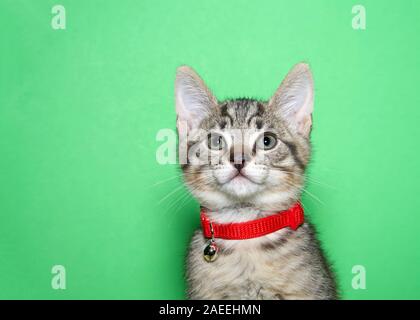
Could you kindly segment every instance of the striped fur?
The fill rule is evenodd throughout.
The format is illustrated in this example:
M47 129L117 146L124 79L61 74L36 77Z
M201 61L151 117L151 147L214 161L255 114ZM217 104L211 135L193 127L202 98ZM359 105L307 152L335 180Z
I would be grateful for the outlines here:
M269 215L288 208L300 199L304 180L305 169L310 159L310 144L309 137L312 109L306 113L311 118L302 116L298 121L293 112L305 115L306 110L290 109L297 108L295 88L309 75L307 66L297 66L289 75L272 99L268 102L251 99L236 99L219 102L213 97L200 78L190 69L181 69L177 79L177 90L182 90L182 85L187 84L188 91L177 93L177 103L178 121L185 119L190 122L189 146L198 145L205 149L207 133L218 133L224 138L225 148L221 151L205 150L210 154L217 152L216 162L196 164L193 160L182 166L185 183L191 192L207 210L210 219L218 223L243 222ZM207 242L199 229L193 237L190 246L186 265L187 269L188 296L193 299L336 299L337 293L334 277L322 252L313 227L308 221L296 231L284 229L256 239L242 240L217 240L221 256L210 264L203 259L203 248ZM271 151L257 150L257 141L267 132L277 137L277 144ZM240 142L240 156L244 164L241 172L246 178L235 176L236 146ZM188 117L188 104L192 101L191 108L204 101L195 112L193 122ZM194 130L199 130L206 135L194 135ZM192 155L200 157L200 152L194 151ZM185 98L185 92L194 96ZM237 140L238 132L242 138Z

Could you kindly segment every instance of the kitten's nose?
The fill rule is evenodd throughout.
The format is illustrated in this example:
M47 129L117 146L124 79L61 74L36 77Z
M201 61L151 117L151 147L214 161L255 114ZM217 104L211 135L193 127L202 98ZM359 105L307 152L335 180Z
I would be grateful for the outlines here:
M234 167L239 171L241 171L244 167L245 163L244 159L242 159L242 163L238 163L234 164Z
M244 157L243 153L236 153L236 154L232 152L230 156L230 160L235 168L239 171L244 168L245 164L245 155Z

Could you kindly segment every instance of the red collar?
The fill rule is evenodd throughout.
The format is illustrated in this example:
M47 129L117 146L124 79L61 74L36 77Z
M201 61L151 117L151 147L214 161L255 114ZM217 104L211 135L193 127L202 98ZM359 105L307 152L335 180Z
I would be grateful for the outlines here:
M223 224L212 223L205 213L204 209L201 210L201 221L203 233L206 238L212 238L211 228L213 228L213 237L232 240L241 240L259 237L272 233L286 227L289 227L295 231L304 221L304 211L300 203L298 202L287 210L265 217L247 222Z

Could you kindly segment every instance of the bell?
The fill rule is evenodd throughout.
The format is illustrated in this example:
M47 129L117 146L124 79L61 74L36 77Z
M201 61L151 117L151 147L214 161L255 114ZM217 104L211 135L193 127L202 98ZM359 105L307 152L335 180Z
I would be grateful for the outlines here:
M215 243L214 240L210 240L209 242L204 249L203 254L204 259L208 262L212 262L216 260L218 255L218 251L219 249Z

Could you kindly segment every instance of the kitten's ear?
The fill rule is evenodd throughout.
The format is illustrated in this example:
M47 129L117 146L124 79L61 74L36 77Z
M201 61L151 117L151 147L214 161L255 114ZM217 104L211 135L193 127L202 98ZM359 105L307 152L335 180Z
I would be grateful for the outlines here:
M217 107L217 100L206 86L203 81L193 69L187 66L182 66L177 69L175 84L175 95L177 119L178 128L181 122L186 123L189 129L196 129L204 118L209 115L211 108Z
M314 94L314 88L312 75L309 66L303 62L293 67L281 84L274 95L269 102L269 106L273 108L276 113L285 120L291 129L306 137L309 136L312 125L312 117Z

